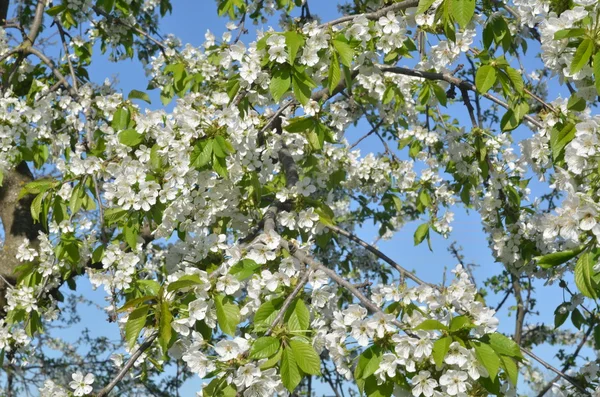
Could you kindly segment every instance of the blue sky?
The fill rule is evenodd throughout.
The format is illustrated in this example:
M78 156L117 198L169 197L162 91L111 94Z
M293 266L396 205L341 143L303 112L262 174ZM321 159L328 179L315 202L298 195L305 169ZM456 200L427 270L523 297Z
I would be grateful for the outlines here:
M408 225L390 241L380 241L378 245L380 249L407 269L416 271L419 276L429 282L438 283L442 281L445 269L450 270L457 264L446 248L454 241L464 248L463 253L467 262L473 262L479 265L474 272L476 280L480 283L490 276L500 273L501 265L494 263L477 213L473 211L468 212L458 206L455 210L454 231L447 241L436 234L432 239L433 252L429 251L426 244L417 247L413 247L413 233L419 223ZM172 33L183 41L199 47L204 41L204 34L208 28L218 37L225 29L226 19L217 17L215 1L209 0L181 0L174 2L173 14L166 17L161 24L162 34ZM138 61L122 61L118 63L111 63L99 56L89 69L91 80L100 82L107 78L117 77L119 82L118 86L125 95L132 89L145 90L148 82ZM536 294L541 321L552 323L554 308L562 302L562 295L557 287L546 288L539 285ZM106 322L106 316L95 309L81 311L82 325L92 329L92 334L109 335L114 338L118 338L118 333L115 325ZM325 20L333 19L337 14L337 0L310 1L311 12ZM77 292L93 298L96 302L103 303L103 291L92 291L87 280L79 279ZM508 318L506 308L515 303L512 298L499 315L501 322L501 330L509 334L513 332L514 317ZM360 146L363 153L382 151L376 136L371 136L362 142ZM347 134L348 140L353 142L370 128L364 123L360 123L357 127L350 129ZM367 225L359 234L367 241L372 241L377 235L377 227ZM199 389L199 380L186 382L182 393L184 397L192 394ZM556 349L544 347L538 350L539 355L550 362L557 363L552 357ZM539 60L527 56L524 62L526 67L540 67ZM75 339L79 334L81 327L75 327L68 331L66 337ZM161 106L157 92L150 92L153 102L152 108ZM541 185L534 182L532 197L542 195ZM493 308L502 297L488 296L488 304ZM516 133L521 138L525 137L531 132L521 127ZM551 98L564 91L558 87L551 87ZM242 37L242 41L251 41L254 29L250 27L250 33ZM463 112L459 119L468 120ZM535 48L531 48L530 53L535 54ZM268 28L268 24L259 28Z

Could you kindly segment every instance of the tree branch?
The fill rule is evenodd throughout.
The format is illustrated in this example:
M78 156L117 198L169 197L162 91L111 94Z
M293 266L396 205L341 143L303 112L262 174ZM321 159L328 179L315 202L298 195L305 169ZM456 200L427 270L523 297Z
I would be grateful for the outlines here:
M154 333L146 339L132 355L129 359L117 374L114 379L97 394L96 397L103 397L107 396L110 392L125 376L145 350L151 347L154 340L158 337L158 333Z
M381 66L380 69L384 72L400 74L413 77L426 78L424 79L439 81L445 81L458 87L462 91L464 89L471 91L477 92L477 89L475 85L469 82L456 77L448 73L429 72L416 70L402 67L393 67ZM486 93L481 95L508 110L509 109L509 105L500 99L490 94ZM528 115L524 115L524 119L539 128L543 128L542 122Z
M337 234L341 235L355 242L363 247L387 263L401 273L402 276L410 279L420 285L430 285L411 272L401 266L396 262L383 253L372 245L366 242L355 235L334 225L326 227Z

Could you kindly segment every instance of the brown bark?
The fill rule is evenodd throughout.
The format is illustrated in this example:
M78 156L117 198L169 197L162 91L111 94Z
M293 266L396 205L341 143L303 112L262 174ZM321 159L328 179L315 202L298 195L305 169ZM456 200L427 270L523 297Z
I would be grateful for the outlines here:
M16 258L18 248L26 238L33 242L37 240L38 233L41 229L40 224L33 221L30 209L31 203L34 197L29 195L19 199L19 193L24 185L33 180L33 176L28 166L25 162L21 162L14 170L7 171L4 177L3 185L0 188L0 217L2 220L4 228L4 239L2 249L0 252L0 275L9 282L14 284L16 280L14 270L19 264ZM5 305L5 293L7 288L6 281L0 280L0 315Z

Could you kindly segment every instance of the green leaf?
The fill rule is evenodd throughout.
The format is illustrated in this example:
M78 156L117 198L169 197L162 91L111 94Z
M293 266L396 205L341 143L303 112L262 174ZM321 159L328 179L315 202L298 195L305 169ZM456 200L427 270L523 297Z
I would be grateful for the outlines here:
M104 215L105 223L109 226L113 225L124 219L125 217L128 213L128 211L121 208L109 208L104 211Z
M519 94L523 94L524 89L524 85L521 73L515 69L511 67L506 67L505 71L514 88Z
M254 325L255 329L266 328L271 325L283 303L283 298L276 298L269 301L263 303L258 309L254 317Z
M489 334L484 338L482 338L491 348L499 354L504 355L511 357L518 358L523 358L519 345L515 341L498 332L494 332L496 333Z
M133 219L129 219L125 226L124 225L123 232L125 241L134 252L137 248L137 244L140 224Z
M289 343L294 355L295 360L298 366L305 374L318 375L320 374L320 369L321 361L318 355L314 349L310 344L297 340L291 339Z
M569 29L563 29L556 32L555 31L554 38L556 40L558 40L566 38L577 37L583 36L586 32L586 30L582 28L571 28Z
M521 104L515 105L508 109L504 116L502 118L500 124L502 131L511 131L517 128L520 124L524 117L529 111L529 106L526 102L522 102Z
M266 369L274 367L276 364L280 362L282 355L284 349L279 349L276 353L275 355L274 355L261 365L260 364L260 369Z
M131 118L130 110L124 107L119 107L115 112L111 124L112 128L116 131L121 131L127 129L129 125Z
M294 94L296 98L303 106L307 104L311 97L312 92L312 88L314 84L306 74L295 67L292 76L292 86Z
M136 99L142 100L148 103L149 104L151 104L151 101L149 95L145 92L137 90L133 90L129 92L128 98L129 100Z
M54 17L58 15L67 9L67 5L66 4L62 4L51 7L45 12L50 16Z
M230 297L229 297L220 294L215 296L215 305L218 323L222 331L227 334L233 336L240 321L240 310Z
M314 117L300 117L296 118L290 119L288 125L283 128L289 132L296 133L304 133L308 131L316 130L316 123Z
M350 45L343 41L337 39L333 39L332 43L335 49L339 55L341 62L345 67L351 68L352 62L354 55L354 51Z
M598 284L591 278L594 274L593 267L595 263L593 256L590 252L585 252L578 259L575 269L575 282L581 293L587 297L595 299L598 297Z
M576 129L573 123L568 122L563 125L559 123L555 125L552 129L550 133L550 146L552 150L553 159L557 161L561 158L564 152L566 145L572 141L575 136Z
M119 141L120 143L129 147L134 147L140 144L143 140L143 134L138 133L135 129L126 129L119 133Z
M542 256L535 257L534 259L541 268L547 269L555 267L565 263L578 255L585 249L586 245L582 245L574 249L571 249L553 253Z
M289 31L284 34L287 48L288 48L289 60L290 65L294 65L297 54L299 48L302 47L305 41L304 37L300 34L294 31Z
M512 358L504 356L500 356L502 368L503 368L513 386L517 387L518 379L518 367L516 363Z
M196 273L191 275L185 275L179 278L178 280L171 283L167 286L167 291L170 292L186 288L190 288L199 285L203 284L200 278Z
M448 327L437 320L432 319L428 319L421 322L417 327L416 325L415 330L448 330Z
M469 317L462 315L463 316L459 316L453 317L450 323L450 331L452 332L456 332L465 329L472 328L474 325Z
M435 1L436 0L419 0L417 11L417 15L420 14L425 13L431 6Z
M330 95L332 94L339 83L341 79L341 70L339 64L339 60L336 52L332 52L331 59L328 71L328 76L327 85Z
M39 193L32 201L30 209L31 214L32 218L35 222L39 222L40 220L40 215L42 211L42 206L43 200L45 196L45 193Z
M434 91L435 96L441 105L445 107L447 104L447 97L446 92L442 87L435 83L432 83L433 93Z
M497 79L497 70L493 66L489 65L483 65L478 69L475 80L477 89L481 93L486 93L489 89L493 87Z
M580 97L576 95L572 95L569 99L568 103L567 104L567 109L580 112L586 109L586 103L585 99Z
M598 95L600 95L600 51L594 55L593 62L593 70L595 82L595 84Z
M289 89L291 85L291 81L290 72L288 68L281 67L274 70L272 79L269 86L270 92L275 102L279 102L281 98Z
M212 158L213 150L213 141L211 138L210 140L197 141L190 155L190 166L191 166L197 169L200 169L209 163Z
M270 357L276 353L279 349L281 342L277 338L270 336L266 336L257 339L252 346L250 353L250 358L255 359L261 359Z
M81 207L85 193L85 191L82 184L80 182L79 184L73 188L69 203L69 208L71 209L71 213L73 214L77 212L78 212Z
M429 234L429 224L425 223L419 226L416 230L414 234L414 244L415 246L421 244L424 240Z
M571 320L574 326L579 330L581 330L581 326L586 322L585 318L579 310L580 309L575 308L571 313Z
M359 356L357 364L354 373L354 379L365 379L372 375L378 369L381 362L382 358L381 348L377 345L373 345L368 348Z
M244 259L235 265L231 267L229 273L236 276L237 279L241 281L246 279L254 274L257 270L261 268L261 265L249 259Z
M110 13L111 13L114 7L115 3L116 0L102 0L101 5L105 12Z
M452 342L452 337L448 336L439 339L434 342L432 353L435 363L437 367L441 367L443 365L444 359L447 354L449 350L450 345Z
M486 368L489 374L492 381L497 377L498 371L500 367L500 359L499 357L491 346L480 342L473 342L473 344L478 361Z
M100 245L93 251L92 256L92 262L95 263L100 263L103 257L104 257L105 247L104 245Z
M461 28L465 28L471 20L474 14L476 4L475 0L452 0L451 7L452 11L452 15Z
M171 324L173 317L171 312L167 301L162 301L161 306L159 321L159 335L158 340L164 354L166 355L168 349L172 334L172 329Z
M565 303L563 303L556 308L554 312L555 317L554 318L554 329L556 329L560 327L565 322L569 315L569 312L566 307L568 305Z
M300 331L308 329L310 319L310 315L308 310L304 302L301 298L297 298L290 306L287 311L284 320L285 320L290 331Z
M585 38L579 45L573 57L570 70L571 74L574 74L580 71L589 61L594 49L594 43L590 38Z
M60 182L49 178L41 178L43 179L38 179L28 183L21 190L18 196L18 200L28 194L37 194L45 192L50 189L58 186Z
M280 374L283 384L289 392L293 392L300 382L302 378L298 366L296 362L294 353L288 348L284 348L282 354L280 366Z
M149 305L144 305L134 310L129 314L128 319L125 326L125 338L130 348L134 346L141 331L144 327L149 310Z

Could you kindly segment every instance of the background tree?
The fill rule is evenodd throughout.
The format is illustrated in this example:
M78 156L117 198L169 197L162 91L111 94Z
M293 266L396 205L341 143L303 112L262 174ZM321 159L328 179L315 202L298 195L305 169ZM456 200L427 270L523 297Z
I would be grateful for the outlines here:
M600 90L599 7L596 1L546 2L451 0L357 1L340 4L340 18L322 21L303 0L217 0L219 15L230 18L229 31L219 38L207 32L204 47L196 48L159 34L160 19L173 9L169 0L25 0L14 3L0 2L2 88L0 134L0 211L5 235L0 268L0 345L5 395L85 395L176 395L184 379L196 375L208 381L199 394L223 396L313 393L313 382L327 383L334 394L454 396L538 394L598 395L598 363L589 353L600 345L598 241L598 117L593 114ZM449 281L434 286L355 234L368 221L377 224L381 239L410 232L416 244L430 244L432 235L451 236L454 209L461 206L477 211L501 272L478 286L457 245L449 248L458 263ZM55 330L78 322L77 307L96 303L64 293L84 277L108 294L107 327L119 327L121 342L82 336L74 346L62 343ZM98 50L117 62L136 56L146 66L150 90L158 90L165 109L150 111L139 104L151 101L147 92L134 90L125 97L109 84L90 81L88 71ZM564 297L552 324L532 324L537 309L535 281L558 285ZM510 299L515 301L513 335L499 334L496 313ZM534 348L545 343L575 346L559 352L559 369L540 358ZM367 137L377 137L382 152L362 155L354 148ZM348 142L345 131L363 120L371 127L357 142ZM279 27L245 36L250 25L271 21L279 15ZM565 85L570 97L547 99L549 84ZM528 71L523 58L539 54L545 69ZM533 176L546 188L541 199L530 199ZM490 292L502 297L495 309L485 305ZM59 358L45 354L49 346L61 352ZM546 381L538 368L553 373ZM58 38L59 56L50 38Z

